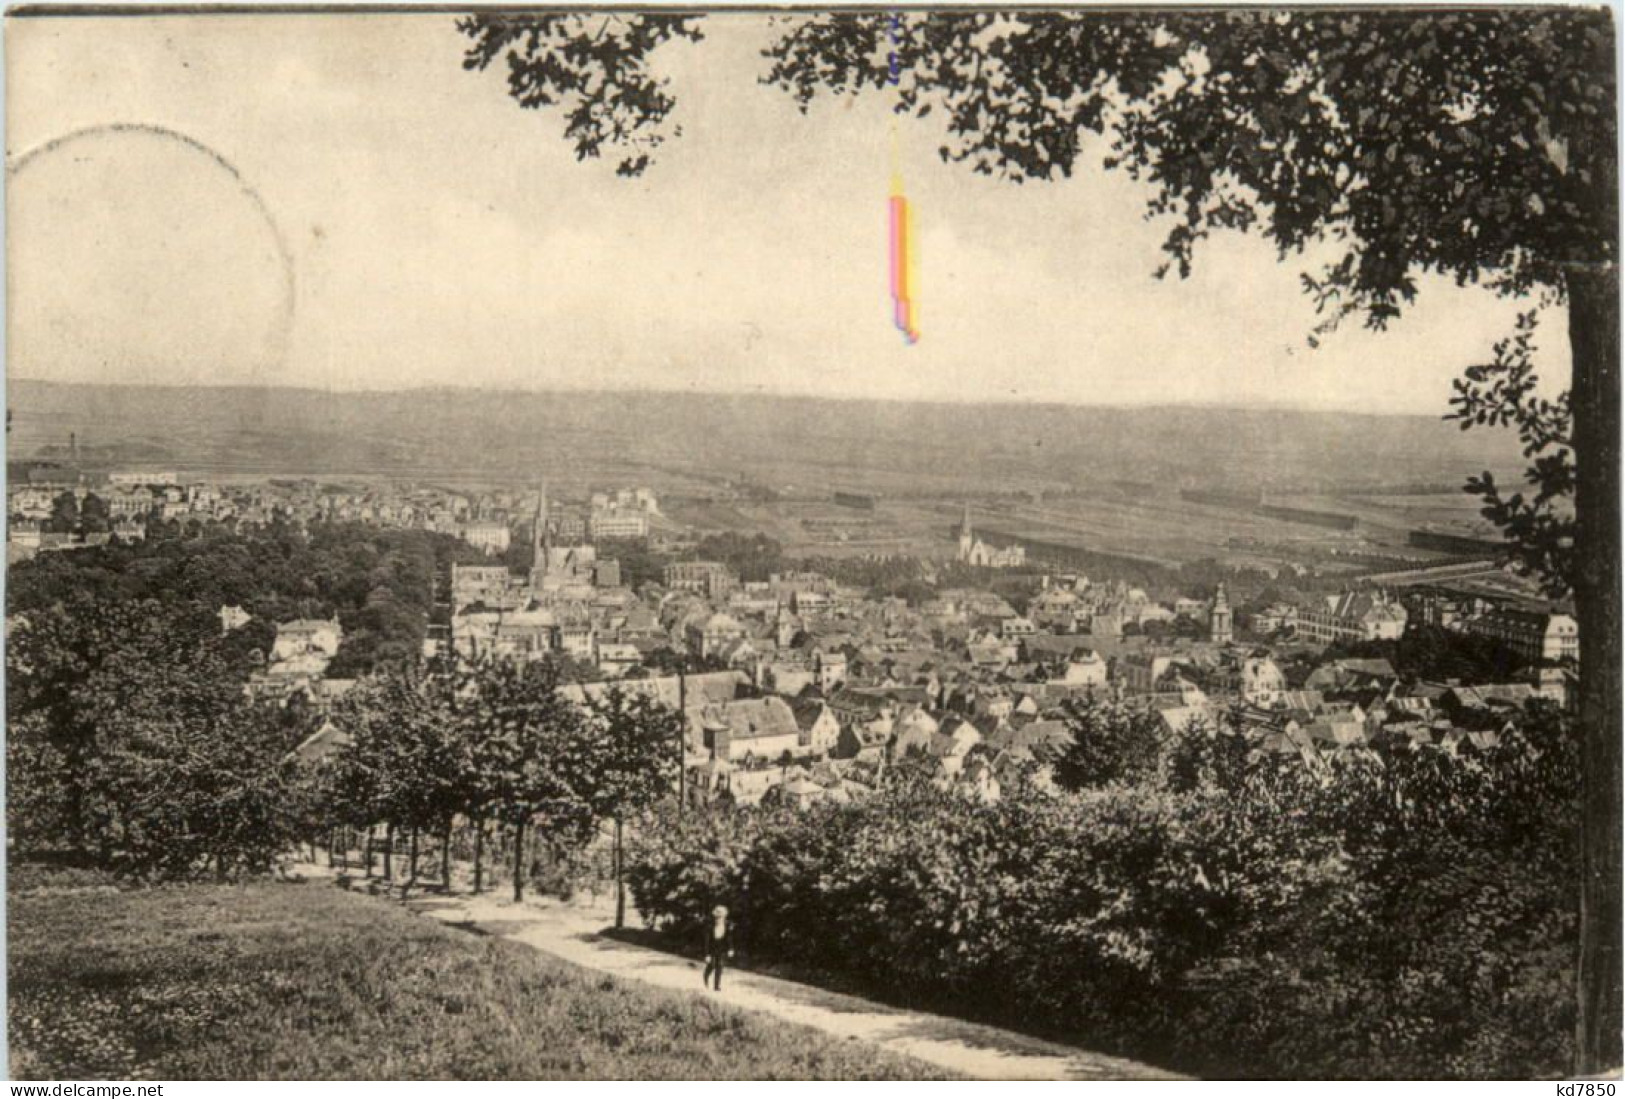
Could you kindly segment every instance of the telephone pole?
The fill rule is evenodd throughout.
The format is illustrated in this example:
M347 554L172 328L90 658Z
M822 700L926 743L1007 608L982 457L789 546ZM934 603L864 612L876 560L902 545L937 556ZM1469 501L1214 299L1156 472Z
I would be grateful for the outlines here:
M678 666L679 703L678 742L678 794L678 816L682 815L686 798L686 725L687 719L685 670L687 657L683 656Z

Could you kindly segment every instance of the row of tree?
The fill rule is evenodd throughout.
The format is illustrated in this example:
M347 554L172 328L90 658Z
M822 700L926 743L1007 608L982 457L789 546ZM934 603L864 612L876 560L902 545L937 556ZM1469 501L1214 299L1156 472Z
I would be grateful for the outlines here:
M341 748L316 765L311 781L327 826L386 827L390 835L405 831L415 848L420 833L441 837L442 860L448 860L453 828L463 821L473 830L475 890L483 888L484 844L492 825L510 830L515 899L522 897L525 875L525 837L537 828L558 853L588 843L605 823L614 824L618 850L624 818L649 806L675 787L683 727L681 714L643 693L611 686L587 696L585 704L566 694L560 669L551 662L519 663L491 660L395 670L362 682L336 705L331 721L345 736Z
M50 533L81 535L111 532L113 523L110 507L106 500L94 493L85 494L82 501L71 490L64 490L53 497L50 514L43 522L43 529Z
M264 709L245 697L245 684L264 663L279 620L337 615L346 638L329 671L364 678L417 663L436 576L475 550L446 535L417 531L387 531L346 523L237 529L211 522L187 536L41 555L8 571L6 674L9 838L17 854L89 861L143 877L266 872L329 814L324 794L291 761L291 752L310 731L310 714L303 708ZM253 616L246 626L226 632L217 614L223 605L240 605Z
M679 713L634 689L606 688L583 703L566 695L562 669L550 662L520 665L503 662L389 668L362 680L331 712L343 748L310 766L297 749L311 731L308 712L254 703L242 690L258 654L243 631L223 633L212 615L195 607L142 600L104 606L83 595L12 618L8 647L8 825L17 854L89 862L142 878L267 873L301 841L313 841L333 828L386 827L391 834L437 836L446 861L454 823L474 834L476 886L482 871L480 847L492 825L510 830L516 896L525 881L525 837L538 831L560 852L584 845L607 822L615 825L618 851L622 821L674 787L683 725Z

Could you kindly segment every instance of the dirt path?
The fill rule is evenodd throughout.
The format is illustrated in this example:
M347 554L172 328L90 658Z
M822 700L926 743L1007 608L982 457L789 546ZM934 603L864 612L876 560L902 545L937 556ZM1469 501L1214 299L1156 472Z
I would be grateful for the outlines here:
M731 1005L807 1026L837 1037L865 1041L973 1078L1056 1080L1119 1079L1180 1079L1177 1075L1142 1064L937 1015L908 1011L786 980L735 970L727 971L721 994L703 989L699 963L601 935L612 919L610 910L534 899L518 905L496 896L425 895L407 902L412 909L449 925L527 945L584 968L698 996L714 996ZM326 867L302 868L316 875L330 874Z

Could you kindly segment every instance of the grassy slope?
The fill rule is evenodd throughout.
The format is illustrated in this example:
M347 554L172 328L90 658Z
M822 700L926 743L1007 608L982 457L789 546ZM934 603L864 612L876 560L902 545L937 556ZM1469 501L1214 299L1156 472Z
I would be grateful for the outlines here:
M16 1078L315 1078L396 1079L441 1078L931 1078L943 1075L929 1066L702 1000L602 978L513 944L455 932L389 904L317 884L198 885L119 891L81 875L52 874L17 866L9 900L10 1051Z

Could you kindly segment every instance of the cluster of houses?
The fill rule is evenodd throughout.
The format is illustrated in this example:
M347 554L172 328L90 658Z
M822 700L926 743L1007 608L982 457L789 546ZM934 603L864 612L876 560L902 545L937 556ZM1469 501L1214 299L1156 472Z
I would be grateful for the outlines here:
M105 544L115 538L127 542L144 540L151 522L195 519L265 525L280 515L290 515L288 493L272 485L224 486L205 481L183 482L173 472L153 470L110 473L101 483L47 480L8 484L8 557L15 562L38 553ZM105 529L55 530L54 518L64 506L63 496L72 498L72 513L82 515L98 513L106 517Z
M277 624L274 640L264 668L251 677L246 690L255 699L284 704L298 694L316 708L324 708L354 685L354 680L327 677L326 673L342 642L343 631L339 621L330 619L298 619ZM252 618L238 606L225 606L219 610L223 630L228 632L246 625Z
M1070 698L1112 697L1148 708L1173 732L1199 720L1245 732L1259 751L1290 753L1312 765L1329 755L1399 742L1465 752L1490 747L1527 700L1541 696L1563 704L1570 695L1570 653L1542 651L1513 682L1487 684L1403 682L1386 660L1323 659L1319 652L1333 641L1388 641L1402 633L1411 613L1403 601L1379 591L1352 591L1292 608L1285 630L1310 620L1300 639L1241 641L1223 584L1208 598L1158 603L1138 588L1071 575L1048 575L1022 615L998 594L976 588L942 589L920 604L874 598L810 571L778 573L761 582L743 582L721 562L689 561L669 565L663 582L631 591L603 568L590 543L559 547L544 532L529 576L493 565L454 569L453 647L468 656L488 651L523 660L561 653L595 666L598 678L655 694L685 712L687 788L693 797L781 798L796 804L858 796L904 759L978 798L995 799L1020 776L1040 783L1070 738L1063 707ZM1124 632L1126 623L1182 622L1180 632ZM1548 613L1538 628L1566 636L1566 615ZM682 676L656 671L681 665Z
M104 544L112 538L143 540L150 522L193 519L263 525L279 520L297 525L326 521L350 521L388 528L429 530L454 535L492 555L504 554L535 508L538 492L518 490L461 491L431 485L379 484L360 487L325 484L306 479L221 483L164 470L124 470L101 474L52 463L31 463L8 483L8 557L15 562L41 552ZM551 521L555 537L566 540L663 537L680 540L681 530L662 515L656 494L646 487L592 493L584 505L555 511ZM92 496L106 506L110 529L91 532L52 530L52 521L63 493L71 494L79 511Z
M858 797L905 760L945 785L991 801L1020 780L1042 784L1071 739L1064 706L1073 698L1113 698L1147 709L1173 734L1197 722L1242 732L1257 751L1290 755L1316 767L1333 754L1403 744L1463 753L1491 749L1532 698L1566 705L1572 696L1573 619L1559 611L1498 610L1450 620L1449 630L1490 630L1528 665L1505 683L1417 682L1401 679L1388 660L1326 656L1331 641L1392 639L1421 607L1415 592L1401 600L1376 591L1347 592L1291 608L1280 637L1262 640L1255 613L1247 640L1237 638L1233 611L1223 584L1209 597L1156 602L1139 589L1068 574L1047 576L1022 615L998 594L974 588L943 588L921 603L873 598L812 571L786 572L744 583L722 562L673 562L661 583L631 591L590 542L559 544L544 497L536 503L534 567L524 574L497 564L452 568L452 627L428 646L523 661L565 655L592 671L566 690L585 698L611 681L650 694L685 714L685 788L693 798L781 799L793 804ZM264 683L303 683L337 647L336 623L283 623ZM1125 622L1182 622L1180 631L1124 632ZM1295 638L1292 629L1314 614L1318 623ZM343 684L311 690L318 699Z
M548 500L546 508L549 537L562 544L618 539L648 539L654 536L677 537L680 528L662 516L657 495L648 488L638 487L591 493L584 504L560 506ZM493 556L505 553L522 530L528 527L535 537L534 514L542 507L547 491L545 484L533 493L492 492L453 498L450 523L442 515L430 516L429 529L446 530Z
M1064 710L1066 700L1089 696L1120 699L1153 712L1169 733L1183 732L1196 722L1245 734L1257 751L1288 754L1316 767L1331 754L1401 744L1464 751L1489 749L1532 698L1565 704L1570 691L1569 671L1545 667L1514 683L1404 683L1386 659L1337 659L1318 665L1305 677L1288 674L1265 648L1203 643L1174 652L1125 651L1109 659L1083 646L1057 659L1052 645L1021 653L1031 659L983 673L948 656L927 666L862 657L846 660L847 678L831 690L812 683L793 696L763 695L738 671L745 698L690 713L691 787L749 802L783 785L799 803L818 797L815 786L843 799L872 783L886 769L911 758L937 781L990 801L1019 779L1046 784L1054 761L1072 741Z
M470 659L492 656L513 659L537 659L559 654L596 666L613 676L640 664L641 655L626 639L654 629L655 619L641 610L638 596L621 585L618 561L599 555L595 544L552 512L545 487L535 495L531 520L532 564L528 572L518 572L502 564L453 566L450 581L451 620L445 632L432 631L426 644L431 652L447 650Z
M348 520L452 532L495 556L528 534L533 564L525 571L494 561L451 568L447 617L430 624L425 653L523 660L567 657L583 681L625 683L682 709L686 719L685 788L694 796L804 803L860 796L904 760L974 797L996 799L1017 780L1041 782L1070 738L1063 707L1080 696L1113 697L1146 707L1174 732L1196 721L1239 727L1261 751L1296 755L1312 765L1332 754L1399 742L1469 752L1491 746L1530 698L1568 701L1579 633L1571 615L1417 586L1396 594L1370 587L1253 608L1240 625L1226 590L1158 599L1134 585L1065 573L1047 574L1021 608L984 587L938 587L924 600L877 598L812 571L786 571L745 582L723 561L672 560L658 583L627 587L618 562L597 543L673 529L652 493L640 488L593 494L582 507L562 508L541 489L474 493L427 487L350 489L303 480L226 487L187 482L164 471L131 471L96 487L117 532L184 515L268 521ZM1417 624L1488 639L1526 665L1505 683L1404 682L1385 660L1326 658L1326 646L1396 640ZM326 674L344 636L337 621L307 619L277 624L275 642L249 688L258 698L330 701L350 685ZM9 492L11 545L34 553L47 548L44 530L63 491L88 496L87 486L22 483ZM1026 567L1020 546L996 547L975 536L967 514L959 533L959 561L993 570ZM238 629L249 620L240 608L224 607L221 629Z

